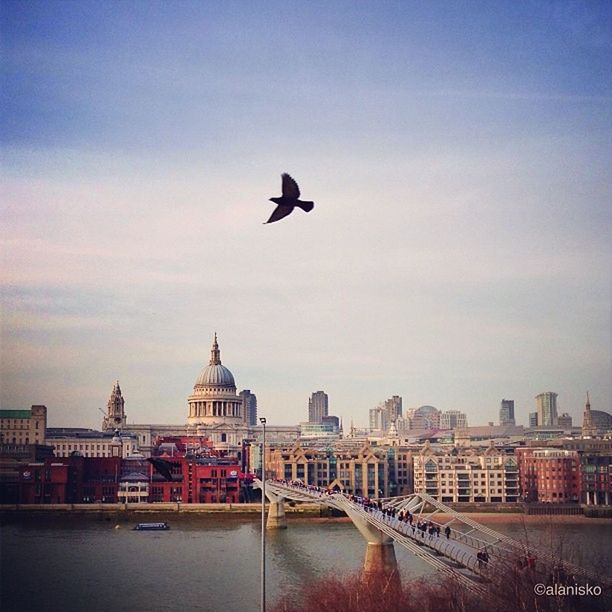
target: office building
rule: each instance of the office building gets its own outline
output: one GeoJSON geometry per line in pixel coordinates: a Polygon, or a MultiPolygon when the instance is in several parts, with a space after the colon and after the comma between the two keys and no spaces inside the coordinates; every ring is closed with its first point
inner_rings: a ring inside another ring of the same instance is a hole
{"type": "Polygon", "coordinates": [[[45,441],[47,420],[47,408],[43,405],[33,405],[30,409],[16,410],[0,410],[0,444],[21,445],[44,445],[45,441]]]}
{"type": "Polygon", "coordinates": [[[500,425],[515,425],[514,400],[510,400],[502,399],[501,404],[499,415],[499,421],[500,425]]]}
{"type": "Polygon", "coordinates": [[[243,419],[248,427],[253,427],[258,425],[257,418],[257,397],[248,389],[240,392],[239,396],[242,400],[243,419]]]}
{"type": "Polygon", "coordinates": [[[557,400],[558,394],[553,392],[544,392],[536,396],[536,410],[538,417],[538,421],[537,425],[543,427],[558,426],[557,405],[557,400]]]}
{"type": "Polygon", "coordinates": [[[328,395],[323,391],[316,391],[311,394],[308,405],[308,422],[315,423],[321,423],[324,416],[328,416],[328,395]]]}
{"type": "Polygon", "coordinates": [[[467,428],[468,426],[467,415],[458,410],[448,410],[440,414],[440,429],[446,429],[467,428]]]}

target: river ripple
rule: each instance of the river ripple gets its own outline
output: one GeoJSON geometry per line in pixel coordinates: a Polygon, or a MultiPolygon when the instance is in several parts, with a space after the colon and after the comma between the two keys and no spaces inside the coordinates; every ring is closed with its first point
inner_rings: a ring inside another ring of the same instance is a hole
{"type": "MultiPolygon", "coordinates": [[[[259,610],[261,522],[257,516],[175,515],[145,520],[168,520],[173,528],[165,532],[137,532],[130,529],[139,519],[122,519],[117,528],[109,516],[39,516],[3,517],[0,543],[1,581],[0,599],[3,611],[151,611],[196,610],[214,612],[246,612],[259,610]]],[[[269,600],[329,573],[340,575],[358,570],[365,552],[364,540],[350,522],[304,518],[290,520],[288,530],[267,531],[267,588],[269,600]]],[[[532,543],[571,550],[576,560],[588,567],[602,562],[612,535],[612,522],[580,523],[545,521],[503,521],[500,516],[491,527],[518,538],[528,537],[532,543]]],[[[396,553],[403,577],[427,575],[436,580],[436,571],[396,545],[396,553]]]]}

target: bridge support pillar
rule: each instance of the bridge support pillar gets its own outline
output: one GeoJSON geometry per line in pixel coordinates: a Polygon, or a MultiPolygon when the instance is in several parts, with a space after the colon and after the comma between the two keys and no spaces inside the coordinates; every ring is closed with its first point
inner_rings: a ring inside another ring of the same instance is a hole
{"type": "Polygon", "coordinates": [[[286,529],[287,525],[284,506],[284,502],[283,498],[278,498],[274,500],[270,499],[269,502],[268,516],[266,525],[268,529],[286,529]]]}
{"type": "Polygon", "coordinates": [[[399,575],[393,541],[391,537],[378,529],[366,520],[357,512],[347,508],[346,512],[365,539],[367,543],[363,569],[363,576],[366,580],[372,577],[383,574],[399,582],[399,575]]]}
{"type": "Polygon", "coordinates": [[[397,574],[398,570],[396,557],[393,542],[368,542],[367,544],[363,568],[364,575],[380,574],[383,573],[387,575],[392,574],[397,574]]]}

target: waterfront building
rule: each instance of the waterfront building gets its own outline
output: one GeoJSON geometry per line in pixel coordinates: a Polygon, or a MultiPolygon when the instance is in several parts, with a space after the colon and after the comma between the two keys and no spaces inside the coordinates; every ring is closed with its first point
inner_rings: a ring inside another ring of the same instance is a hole
{"type": "Polygon", "coordinates": [[[414,448],[403,446],[394,446],[387,450],[388,466],[389,473],[388,478],[390,490],[390,495],[396,496],[408,495],[414,493],[414,465],[413,461],[415,450],[414,448]]]}
{"type": "Polygon", "coordinates": [[[516,448],[515,453],[518,461],[519,469],[520,490],[523,501],[530,502],[561,503],[579,502],[581,494],[580,469],[580,457],[576,451],[565,450],[550,448],[530,448],[516,448]]]}
{"type": "Polygon", "coordinates": [[[241,473],[235,457],[203,456],[199,457],[169,456],[162,455],[168,462],[172,480],[168,481],[142,456],[133,455],[127,458],[115,457],[86,457],[74,455],[66,457],[49,457],[43,461],[20,464],[15,486],[15,495],[10,499],[2,500],[8,503],[31,504],[66,504],[109,503],[140,504],[150,502],[217,503],[236,503],[240,502],[241,473]]]}
{"type": "Polygon", "coordinates": [[[441,429],[446,429],[467,428],[468,426],[467,415],[459,410],[449,410],[441,413],[440,416],[440,425],[439,425],[441,429]]]}
{"type": "Polygon", "coordinates": [[[47,443],[54,447],[54,453],[56,457],[67,457],[75,454],[87,457],[109,457],[113,456],[128,457],[134,454],[141,454],[138,445],[138,438],[136,434],[123,432],[98,431],[84,428],[47,428],[47,443]],[[120,450],[113,450],[119,444],[120,450]]]}
{"type": "Polygon", "coordinates": [[[514,456],[502,452],[490,446],[483,454],[463,454],[457,449],[450,453],[436,454],[427,442],[421,451],[414,456],[414,490],[418,492],[423,491],[443,503],[458,502],[518,502],[519,487],[517,462],[514,456]]]}
{"type": "Polygon", "coordinates": [[[510,400],[502,399],[499,414],[499,421],[500,425],[515,425],[514,400],[510,400]]]}
{"type": "Polygon", "coordinates": [[[53,447],[45,445],[33,444],[18,444],[6,443],[0,445],[0,503],[18,503],[19,499],[19,475],[22,467],[30,463],[42,464],[48,458],[53,457],[53,447]]]}
{"type": "Polygon", "coordinates": [[[101,503],[116,503],[118,499],[119,480],[122,474],[121,457],[99,458],[87,458],[75,455],[69,457],[48,457],[44,461],[25,463],[21,465],[17,484],[19,492],[13,503],[28,504],[101,503]]]}
{"type": "Polygon", "coordinates": [[[555,426],[558,424],[557,409],[557,400],[558,394],[553,392],[546,392],[536,395],[536,410],[538,417],[537,426],[555,426]]]}
{"type": "Polygon", "coordinates": [[[328,416],[329,402],[328,395],[323,391],[317,391],[312,393],[308,403],[308,422],[313,423],[321,423],[324,416],[328,416]]]}
{"type": "Polygon", "coordinates": [[[30,409],[8,410],[4,409],[0,410],[0,444],[23,445],[37,444],[45,446],[47,419],[47,407],[43,405],[32,405],[30,409]]]}
{"type": "Polygon", "coordinates": [[[330,448],[302,447],[299,441],[290,447],[267,447],[266,465],[269,470],[268,476],[289,480],[299,480],[307,484],[344,491],[346,493],[371,497],[386,497],[390,495],[387,449],[371,447],[367,444],[337,444],[330,448]]]}
{"type": "Polygon", "coordinates": [[[581,502],[589,505],[600,505],[607,506],[612,505],[612,453],[607,454],[583,454],[580,459],[581,465],[581,502]]]}
{"type": "Polygon", "coordinates": [[[242,400],[242,410],[245,422],[247,426],[252,427],[256,426],[258,424],[257,419],[257,397],[248,389],[240,392],[239,396],[242,400]]]}

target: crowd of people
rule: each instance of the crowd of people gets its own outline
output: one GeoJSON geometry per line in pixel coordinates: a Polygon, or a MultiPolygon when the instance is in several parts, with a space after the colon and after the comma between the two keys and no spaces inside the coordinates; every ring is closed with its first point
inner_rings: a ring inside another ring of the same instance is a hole
{"type": "MultiPolygon", "coordinates": [[[[398,509],[390,505],[384,505],[381,499],[374,499],[367,497],[343,493],[327,488],[306,484],[299,480],[273,479],[278,483],[291,486],[320,496],[327,495],[340,494],[350,501],[361,506],[365,510],[369,512],[377,512],[381,514],[383,519],[395,519],[410,526],[414,535],[440,537],[441,533],[441,526],[430,521],[423,521],[414,518],[414,515],[407,509],[398,509]]],[[[443,531],[448,540],[451,536],[451,528],[447,525],[443,531]]]]}
{"type": "MultiPolygon", "coordinates": [[[[442,531],[442,526],[429,520],[421,520],[408,510],[404,508],[400,509],[390,505],[385,505],[381,499],[374,499],[367,497],[345,493],[337,490],[306,484],[299,480],[273,479],[278,483],[305,490],[311,494],[322,496],[341,495],[351,502],[360,506],[367,512],[377,513],[381,519],[387,522],[397,521],[401,524],[406,524],[411,528],[413,536],[418,536],[423,539],[440,538],[442,531]]],[[[489,555],[486,548],[476,553],[479,569],[485,569],[489,561],[489,555]]],[[[444,528],[444,534],[447,540],[451,538],[452,530],[448,524],[444,528]]]]}

